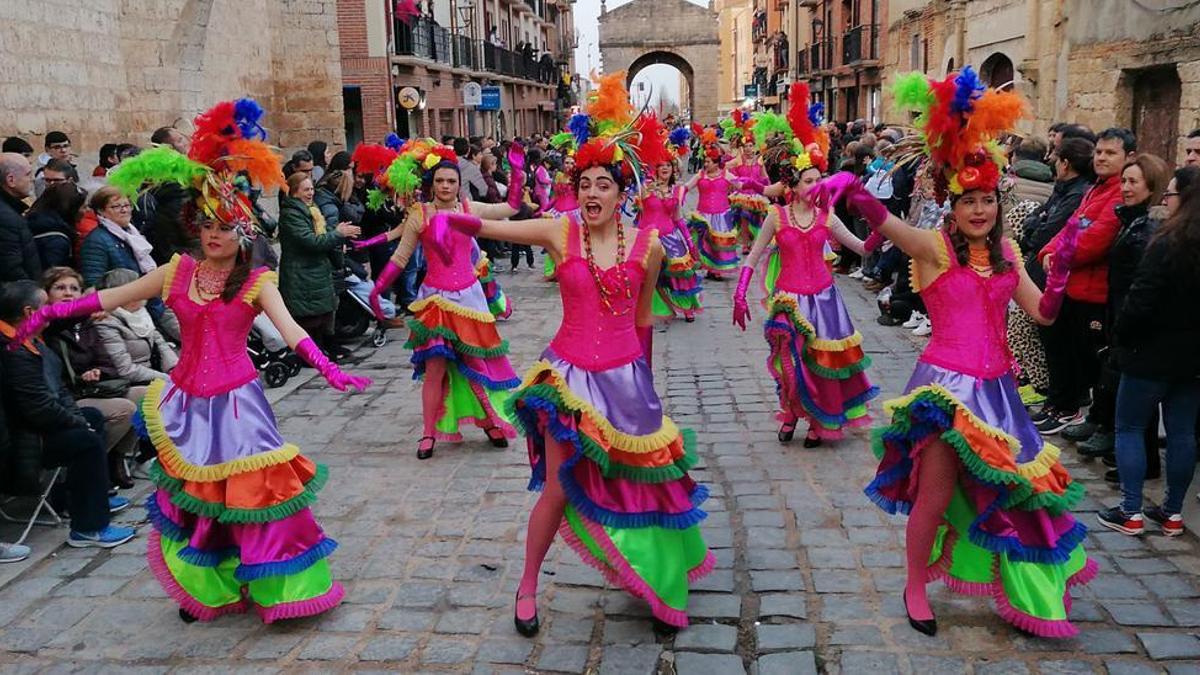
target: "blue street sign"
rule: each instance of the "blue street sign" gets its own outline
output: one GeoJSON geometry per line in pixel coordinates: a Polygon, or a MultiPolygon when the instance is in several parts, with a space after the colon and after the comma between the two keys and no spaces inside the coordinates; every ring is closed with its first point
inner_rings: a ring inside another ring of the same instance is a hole
{"type": "Polygon", "coordinates": [[[483,86],[481,89],[481,102],[477,109],[481,110],[500,110],[501,106],[501,91],[499,86],[483,86]]]}

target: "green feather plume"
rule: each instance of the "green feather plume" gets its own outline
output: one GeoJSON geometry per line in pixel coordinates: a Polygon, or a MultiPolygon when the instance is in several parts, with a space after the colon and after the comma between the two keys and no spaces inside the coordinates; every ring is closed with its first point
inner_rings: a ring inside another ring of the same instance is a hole
{"type": "Polygon", "coordinates": [[[935,102],[935,96],[931,90],[926,76],[919,72],[911,72],[898,76],[893,86],[893,95],[897,109],[915,112],[922,116],[926,115],[935,102]]]}
{"type": "Polygon", "coordinates": [[[791,139],[793,135],[790,125],[785,117],[771,112],[761,112],[753,114],[754,123],[752,130],[756,146],[763,148],[768,140],[778,134],[787,139],[791,139]]]}
{"type": "Polygon", "coordinates": [[[171,182],[177,183],[186,187],[193,185],[197,179],[209,173],[208,167],[189,159],[168,146],[159,146],[144,151],[135,156],[125,160],[108,172],[106,179],[109,184],[119,189],[124,195],[131,197],[135,195],[148,183],[156,185],[171,182]]]}
{"type": "Polygon", "coordinates": [[[575,149],[576,141],[573,133],[569,131],[563,131],[552,136],[549,142],[550,146],[559,149],[575,149]]]}
{"type": "Polygon", "coordinates": [[[382,209],[386,202],[386,196],[379,188],[370,188],[367,193],[367,208],[374,211],[382,209]]]}
{"type": "Polygon", "coordinates": [[[421,173],[415,159],[407,155],[401,155],[389,165],[386,174],[386,179],[388,183],[395,192],[402,195],[406,195],[414,191],[420,186],[421,178],[421,173]]]}
{"type": "Polygon", "coordinates": [[[740,133],[734,121],[730,117],[726,116],[719,121],[719,125],[722,130],[722,139],[729,142],[736,134],[740,133]]]}

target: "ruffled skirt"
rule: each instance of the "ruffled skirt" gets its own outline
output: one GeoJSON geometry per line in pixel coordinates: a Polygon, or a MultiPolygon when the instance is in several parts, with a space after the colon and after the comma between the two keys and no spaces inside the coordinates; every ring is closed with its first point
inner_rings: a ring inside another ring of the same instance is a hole
{"type": "Polygon", "coordinates": [[[260,383],[256,380],[219,396],[193,397],[164,380],[153,381],[140,406],[137,425],[157,448],[158,461],[152,465],[151,477],[157,488],[145,504],[153,527],[147,549],[148,566],[169,595],[194,617],[206,621],[227,613],[240,613],[254,607],[264,622],[314,615],[335,607],[345,594],[341,585],[333,581],[326,557],[338,547],[315,522],[309,507],[326,480],[326,469],[301,456],[297,447],[282,440],[260,383]]]}
{"type": "Polygon", "coordinates": [[[660,238],[666,257],[658,282],[657,292],[653,298],[653,312],[655,316],[668,319],[678,314],[691,317],[701,311],[701,276],[697,261],[692,258],[688,241],[680,230],[675,230],[660,238]]]}
{"type": "Polygon", "coordinates": [[[770,201],[761,194],[738,192],[730,195],[730,212],[731,224],[743,246],[743,250],[747,251],[756,238],[767,215],[770,207],[770,201]]]}
{"type": "Polygon", "coordinates": [[[475,283],[461,291],[446,291],[422,284],[417,299],[408,308],[415,314],[408,322],[410,335],[405,347],[413,350],[414,380],[424,377],[426,362],[431,358],[444,358],[447,362],[447,385],[441,410],[437,411],[436,438],[445,441],[461,441],[460,422],[466,420],[483,429],[499,427],[508,438],[515,438],[515,430],[502,414],[510,390],[520,383],[507,357],[509,349],[507,341],[501,339],[481,285],[475,283]]]}
{"type": "Polygon", "coordinates": [[[737,233],[732,227],[730,213],[707,214],[697,213],[690,218],[702,220],[704,225],[698,248],[703,269],[708,273],[718,276],[735,271],[738,266],[737,233]]]}
{"type": "Polygon", "coordinates": [[[952,446],[962,464],[957,487],[930,557],[930,578],[941,578],[955,592],[992,597],[1001,616],[1020,629],[1045,637],[1068,637],[1078,633],[1067,617],[1070,607],[1069,587],[1089,582],[1098,571],[1095,562],[1087,557],[1082,545],[1087,529],[1069,512],[1085,493],[1059,462],[1059,448],[1043,441],[1023,407],[1011,374],[992,379],[981,379],[921,362],[910,380],[903,397],[885,403],[891,422],[874,433],[873,448],[880,462],[876,478],[865,490],[869,498],[889,513],[908,513],[919,489],[914,469],[924,447],[938,438],[952,446]]]}
{"type": "Polygon", "coordinates": [[[609,581],[647,602],[655,618],[676,626],[687,626],[688,585],[711,571],[715,562],[700,533],[699,524],[707,515],[698,507],[708,495],[705,487],[694,482],[686,473],[696,462],[693,433],[681,430],[663,413],[645,359],[596,373],[576,367],[547,349],[541,360],[530,369],[522,385],[510,401],[510,412],[527,437],[532,473],[529,489],[540,490],[545,483],[545,437],[549,432],[567,451],[557,475],[568,503],[558,532],[586,563],[602,572],[609,581]]]}
{"type": "Polygon", "coordinates": [[[861,348],[862,338],[853,325],[836,287],[832,285],[817,293],[809,295],[777,290],[768,301],[768,319],[764,326],[764,335],[769,345],[768,368],[776,382],[781,408],[779,419],[782,423],[804,418],[818,437],[826,439],[842,438],[844,428],[869,425],[867,402],[878,395],[878,388],[871,385],[864,372],[871,362],[861,348]]]}
{"type": "Polygon", "coordinates": [[[496,319],[508,319],[511,315],[513,310],[511,302],[496,279],[489,258],[482,254],[476,264],[476,275],[482,287],[489,310],[496,319]]]}

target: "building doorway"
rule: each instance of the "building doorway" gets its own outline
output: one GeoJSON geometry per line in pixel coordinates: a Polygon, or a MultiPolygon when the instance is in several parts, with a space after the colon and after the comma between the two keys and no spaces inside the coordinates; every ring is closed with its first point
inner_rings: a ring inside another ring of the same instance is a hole
{"type": "Polygon", "coordinates": [[[1010,58],[1004,54],[998,52],[990,55],[982,64],[980,68],[980,73],[984,83],[993,88],[1005,87],[1010,90],[1014,79],[1014,67],[1010,58]]]}
{"type": "Polygon", "coordinates": [[[347,148],[353,148],[363,141],[364,135],[364,129],[361,90],[359,86],[344,86],[343,90],[344,128],[347,148]]]}
{"type": "Polygon", "coordinates": [[[1173,167],[1175,164],[1181,95],[1181,82],[1175,64],[1131,71],[1126,73],[1132,96],[1132,129],[1137,138],[1139,151],[1156,154],[1173,167]]]}

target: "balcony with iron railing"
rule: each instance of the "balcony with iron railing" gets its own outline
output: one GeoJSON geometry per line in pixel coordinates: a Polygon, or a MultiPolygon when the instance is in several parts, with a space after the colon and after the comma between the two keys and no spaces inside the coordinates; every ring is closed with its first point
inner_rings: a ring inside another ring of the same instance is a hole
{"type": "Polygon", "coordinates": [[[557,83],[555,59],[526,55],[490,43],[472,39],[465,35],[454,34],[425,17],[420,17],[407,24],[398,20],[395,24],[395,51],[398,56],[410,56],[460,69],[497,74],[552,85],[557,83]]]}
{"type": "Polygon", "coordinates": [[[397,55],[417,57],[445,64],[451,64],[452,58],[450,51],[450,32],[428,18],[420,17],[413,19],[409,24],[398,20],[395,24],[395,46],[397,55]]]}
{"type": "Polygon", "coordinates": [[[802,48],[798,50],[797,49],[795,66],[797,75],[806,75],[809,71],[809,60],[810,50],[807,48],[802,48]]]}
{"type": "Polygon", "coordinates": [[[844,35],[842,55],[844,64],[851,65],[857,64],[867,61],[878,61],[878,33],[876,24],[864,24],[852,28],[844,35]]]}
{"type": "Polygon", "coordinates": [[[835,62],[835,38],[829,38],[815,42],[809,45],[808,50],[809,68],[809,72],[829,71],[834,69],[839,64],[835,62]]]}

